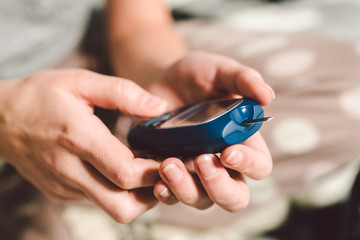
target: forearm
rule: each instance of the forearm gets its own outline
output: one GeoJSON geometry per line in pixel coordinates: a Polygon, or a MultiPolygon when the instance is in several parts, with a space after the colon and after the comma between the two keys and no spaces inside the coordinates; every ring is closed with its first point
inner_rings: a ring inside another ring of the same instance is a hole
{"type": "Polygon", "coordinates": [[[146,86],[170,65],[186,54],[187,49],[184,43],[174,30],[172,18],[166,5],[162,0],[108,0],[107,8],[108,36],[110,54],[114,70],[117,75],[134,80],[140,84],[146,86]]]}

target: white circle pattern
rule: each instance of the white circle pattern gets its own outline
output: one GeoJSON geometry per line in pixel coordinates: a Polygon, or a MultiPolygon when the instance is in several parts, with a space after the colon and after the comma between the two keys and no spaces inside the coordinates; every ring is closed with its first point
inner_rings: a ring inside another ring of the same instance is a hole
{"type": "Polygon", "coordinates": [[[273,37],[261,38],[246,44],[240,45],[241,46],[237,49],[237,53],[241,56],[246,57],[250,57],[266,53],[268,52],[277,50],[288,45],[290,41],[288,37],[282,36],[271,36],[273,37]]]}
{"type": "Polygon", "coordinates": [[[315,149],[319,145],[320,139],[320,133],[317,127],[313,123],[308,120],[304,118],[289,118],[279,122],[274,128],[272,132],[271,138],[275,146],[282,151],[286,153],[293,154],[301,154],[309,152],[315,149]]]}
{"type": "Polygon", "coordinates": [[[274,77],[288,77],[295,76],[302,73],[307,70],[315,64],[316,58],[316,54],[312,51],[307,49],[303,49],[299,48],[300,49],[293,49],[279,52],[269,57],[264,64],[264,71],[268,74],[274,77]]]}
{"type": "Polygon", "coordinates": [[[254,31],[271,32],[298,32],[315,28],[317,26],[321,23],[322,19],[322,15],[317,9],[313,8],[302,7],[297,9],[288,9],[284,12],[284,8],[274,5],[270,6],[261,7],[254,9],[241,11],[226,18],[222,21],[223,23],[242,30],[254,31]]]}
{"type": "Polygon", "coordinates": [[[359,42],[355,44],[355,51],[359,56],[360,54],[360,40],[359,42]]]}
{"type": "Polygon", "coordinates": [[[339,97],[339,103],[340,107],[345,113],[354,118],[359,119],[360,119],[360,106],[359,108],[360,102],[360,86],[354,88],[348,89],[342,92],[339,97]]]}

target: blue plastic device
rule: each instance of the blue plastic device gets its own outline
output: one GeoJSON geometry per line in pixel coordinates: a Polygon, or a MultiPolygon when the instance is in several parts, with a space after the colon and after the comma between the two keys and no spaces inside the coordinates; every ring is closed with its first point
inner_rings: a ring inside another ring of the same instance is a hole
{"type": "Polygon", "coordinates": [[[230,145],[241,143],[258,131],[262,125],[261,119],[264,119],[264,112],[261,106],[253,101],[240,98],[242,99],[224,99],[205,102],[184,107],[149,120],[139,124],[130,130],[128,134],[128,142],[131,148],[144,152],[164,156],[182,156],[197,155],[205,153],[215,153],[220,152],[230,145]]]}

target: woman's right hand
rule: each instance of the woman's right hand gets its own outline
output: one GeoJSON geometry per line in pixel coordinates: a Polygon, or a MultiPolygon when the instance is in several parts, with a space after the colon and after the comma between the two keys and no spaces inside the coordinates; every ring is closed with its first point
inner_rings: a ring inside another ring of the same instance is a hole
{"type": "Polygon", "coordinates": [[[158,174],[159,162],[149,159],[135,158],[132,152],[115,137],[111,133],[94,113],[94,106],[110,109],[117,109],[124,113],[144,117],[153,117],[163,113],[166,107],[165,102],[144,90],[131,81],[115,77],[106,76],[83,70],[55,70],[36,73],[26,78],[17,80],[0,82],[0,156],[6,161],[17,169],[19,173],[44,193],[48,198],[67,201],[86,198],[93,201],[118,222],[125,223],[130,221],[137,216],[155,205],[157,201],[152,192],[152,188],[159,178],[158,174]]]}

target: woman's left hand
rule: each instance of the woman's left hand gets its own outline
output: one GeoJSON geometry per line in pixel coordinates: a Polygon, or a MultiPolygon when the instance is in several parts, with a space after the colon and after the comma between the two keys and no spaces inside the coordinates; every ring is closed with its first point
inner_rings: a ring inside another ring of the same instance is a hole
{"type": "MultiPolygon", "coordinates": [[[[154,187],[154,194],[162,202],[166,204],[173,204],[180,201],[187,205],[200,209],[206,209],[215,203],[227,211],[234,212],[244,209],[248,204],[250,197],[248,188],[244,180],[243,175],[259,180],[268,176],[272,170],[272,159],[266,144],[260,133],[257,133],[243,143],[231,146],[222,151],[219,155],[205,154],[186,161],[175,158],[168,158],[162,162],[159,170],[161,178],[154,187]]],[[[159,80],[150,87],[150,91],[167,100],[171,108],[216,98],[233,97],[243,97],[251,99],[263,106],[268,105],[275,97],[273,90],[266,84],[259,73],[253,69],[224,56],[200,52],[195,52],[183,58],[169,68],[159,80]]]]}

